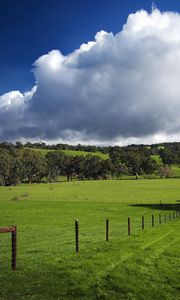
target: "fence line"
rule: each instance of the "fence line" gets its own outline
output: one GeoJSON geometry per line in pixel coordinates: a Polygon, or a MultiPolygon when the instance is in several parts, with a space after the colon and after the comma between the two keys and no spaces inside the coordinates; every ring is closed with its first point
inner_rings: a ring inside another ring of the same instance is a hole
{"type": "MultiPolygon", "coordinates": [[[[79,220],[75,218],[74,227],[74,233],[66,235],[60,235],[57,239],[57,233],[59,233],[59,229],[57,226],[55,231],[52,231],[52,237],[49,232],[48,235],[44,234],[43,233],[42,240],[39,240],[39,236],[37,237],[37,241],[30,240],[27,245],[27,238],[22,236],[22,233],[26,235],[26,230],[19,230],[18,237],[18,254],[22,254],[17,258],[20,260],[37,251],[37,253],[52,256],[56,251],[51,249],[52,246],[60,248],[59,253],[64,253],[66,250],[62,247],[66,245],[70,249],[73,254],[73,245],[74,243],[76,253],[82,252],[84,247],[87,243],[96,244],[101,241],[108,242],[112,240],[126,235],[130,236],[139,231],[143,231],[147,228],[155,228],[164,224],[168,223],[177,219],[180,217],[180,211],[178,210],[170,213],[158,214],[152,214],[152,212],[136,217],[127,217],[127,223],[123,222],[120,223],[111,221],[109,218],[104,220],[104,225],[101,221],[101,227],[98,233],[96,227],[87,227],[82,226],[79,220]],[[47,240],[47,236],[52,238],[49,240],[47,240]],[[81,243],[83,247],[80,248],[81,243]]],[[[1,247],[0,252],[2,252],[2,245],[5,249],[5,247],[7,240],[11,240],[11,266],[13,270],[16,270],[17,248],[17,230],[16,226],[8,227],[0,228],[0,233],[5,232],[10,232],[12,237],[8,236],[4,239],[1,240],[1,247]]],[[[39,230],[34,230],[31,238],[36,238],[36,234],[39,230]]],[[[9,252],[6,253],[0,253],[0,257],[7,257],[9,252]]],[[[9,250],[10,252],[10,244],[9,246],[9,250]]],[[[69,230],[73,227],[71,226],[69,230]]]]}

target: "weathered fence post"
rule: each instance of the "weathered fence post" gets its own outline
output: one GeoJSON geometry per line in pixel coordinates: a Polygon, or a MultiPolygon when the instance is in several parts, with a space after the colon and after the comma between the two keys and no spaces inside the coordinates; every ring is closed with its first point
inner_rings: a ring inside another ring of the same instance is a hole
{"type": "Polygon", "coordinates": [[[154,227],[154,215],[152,215],[152,227],[154,227]]]}
{"type": "Polygon", "coordinates": [[[144,230],[144,216],[142,216],[142,230],[144,230]]]}
{"type": "Polygon", "coordinates": [[[12,269],[15,270],[16,270],[16,263],[17,247],[17,228],[18,227],[14,226],[14,232],[13,230],[11,234],[12,238],[12,260],[11,265],[12,263],[12,269]]]}
{"type": "Polygon", "coordinates": [[[159,213],[159,224],[161,224],[161,215],[159,213]]]}
{"type": "Polygon", "coordinates": [[[75,248],[77,254],[79,251],[79,221],[77,218],[75,221],[75,248]]]}
{"type": "Polygon", "coordinates": [[[169,221],[171,221],[171,214],[169,212],[169,221]]]}
{"type": "Polygon", "coordinates": [[[130,217],[128,217],[128,234],[130,237],[131,233],[131,226],[130,217]]]}
{"type": "Polygon", "coordinates": [[[109,219],[106,219],[106,241],[109,241],[109,219]]]}
{"type": "Polygon", "coordinates": [[[175,213],[173,211],[173,219],[175,219],[175,213]]]}

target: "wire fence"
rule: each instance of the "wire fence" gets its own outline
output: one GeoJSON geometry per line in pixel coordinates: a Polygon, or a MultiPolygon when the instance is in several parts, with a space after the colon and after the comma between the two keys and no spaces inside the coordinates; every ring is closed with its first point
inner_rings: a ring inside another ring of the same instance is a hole
{"type": "Polygon", "coordinates": [[[154,229],[165,224],[177,220],[180,216],[180,210],[172,211],[168,210],[160,213],[154,213],[154,210],[150,210],[143,214],[144,215],[134,214],[132,217],[126,216],[118,220],[108,219],[97,221],[99,220],[84,223],[77,219],[69,224],[61,224],[61,226],[51,226],[50,229],[47,223],[42,226],[33,227],[31,226],[22,227],[24,226],[14,227],[16,229],[0,235],[0,272],[12,268],[13,270],[20,269],[26,268],[35,264],[40,266],[44,263],[50,263],[68,255],[73,255],[85,251],[87,248],[93,251],[93,247],[101,246],[101,243],[105,243],[128,236],[140,234],[141,231],[152,228],[154,229]]]}

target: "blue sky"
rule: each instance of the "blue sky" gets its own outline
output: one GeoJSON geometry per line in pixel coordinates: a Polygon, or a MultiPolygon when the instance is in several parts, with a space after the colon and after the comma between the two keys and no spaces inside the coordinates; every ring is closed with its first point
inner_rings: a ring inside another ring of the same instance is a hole
{"type": "Polygon", "coordinates": [[[14,141],[19,140],[24,141],[28,140],[35,141],[79,143],[92,144],[106,144],[155,143],[180,140],[180,87],[179,83],[180,73],[180,24],[179,1],[161,0],[153,2],[148,0],[86,0],[82,1],[78,0],[0,0],[0,140],[14,141]]]}
{"type": "MultiPolygon", "coordinates": [[[[96,32],[102,30],[115,33],[121,30],[123,25],[126,21],[128,15],[135,12],[140,9],[144,9],[151,12],[152,1],[146,0],[138,0],[136,1],[130,0],[46,0],[0,0],[0,36],[1,40],[0,53],[0,94],[12,90],[17,89],[23,91],[30,89],[34,83],[34,78],[31,70],[33,62],[40,56],[53,49],[60,49],[64,55],[73,51],[83,43],[94,39],[96,32]]],[[[178,11],[179,7],[179,1],[167,0],[163,0],[154,2],[161,11],[168,10],[178,11]]]]}

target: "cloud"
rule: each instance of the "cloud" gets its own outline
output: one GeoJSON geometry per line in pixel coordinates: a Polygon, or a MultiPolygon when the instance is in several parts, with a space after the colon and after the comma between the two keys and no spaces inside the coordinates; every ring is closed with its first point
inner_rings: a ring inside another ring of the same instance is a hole
{"type": "Polygon", "coordinates": [[[96,34],[95,40],[81,45],[79,49],[65,56],[58,50],[53,50],[37,59],[34,64],[33,69],[36,85],[31,91],[24,94],[18,91],[13,91],[0,96],[0,139],[6,140],[11,139],[30,138],[47,140],[81,141],[88,142],[111,143],[123,141],[156,141],[157,137],[166,139],[178,136],[180,129],[180,86],[179,82],[180,74],[180,14],[171,12],[161,12],[154,8],[151,14],[143,10],[130,15],[122,30],[116,34],[101,31],[96,34]]]}

